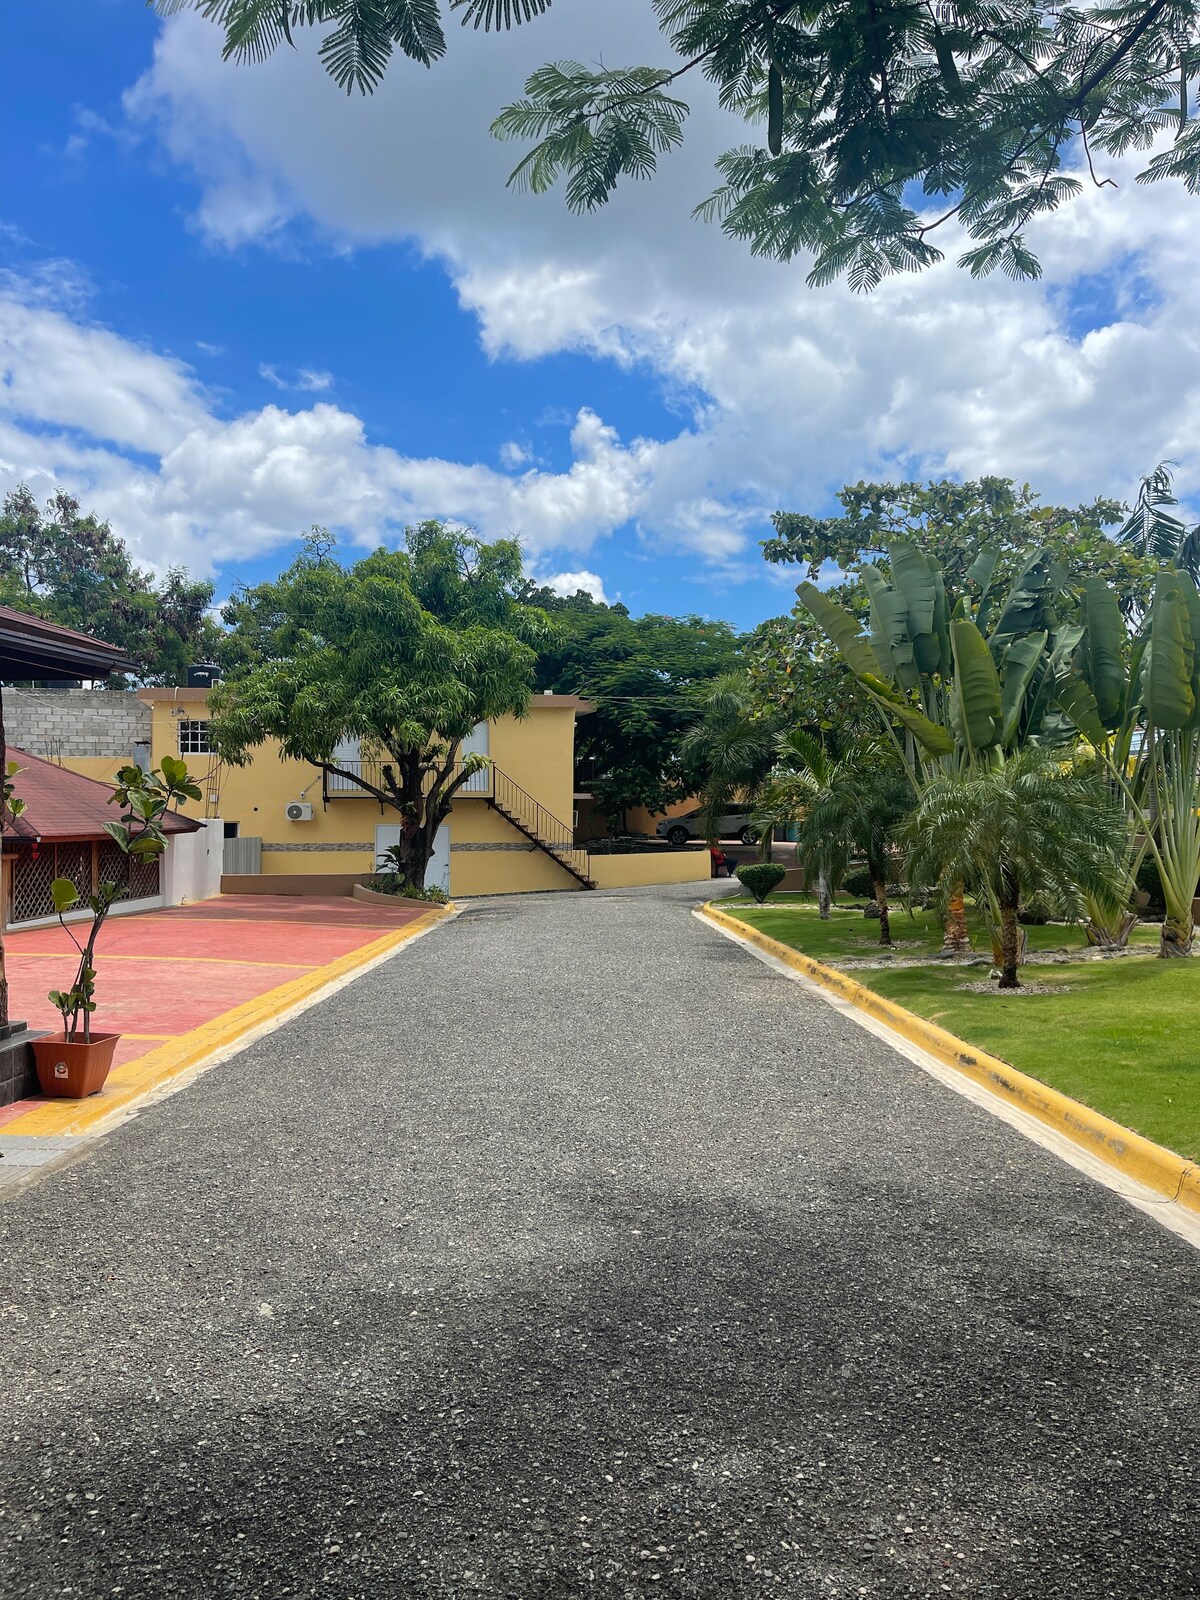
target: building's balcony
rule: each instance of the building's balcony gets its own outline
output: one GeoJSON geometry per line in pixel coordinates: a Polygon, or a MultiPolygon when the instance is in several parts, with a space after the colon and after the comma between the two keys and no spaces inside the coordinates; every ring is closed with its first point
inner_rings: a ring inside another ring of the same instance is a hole
{"type": "MultiPolygon", "coordinates": [[[[337,774],[325,774],[324,793],[326,801],[355,798],[374,800],[375,796],[357,780],[360,778],[377,789],[386,790],[383,768],[390,763],[374,759],[345,760],[338,764],[348,776],[337,774]]],[[[494,793],[494,778],[492,765],[487,764],[469,776],[456,792],[455,797],[472,797],[491,798],[494,793]]],[[[452,777],[458,777],[464,768],[461,762],[452,767],[452,777]]],[[[426,782],[426,788],[433,782],[431,776],[426,782]]]]}

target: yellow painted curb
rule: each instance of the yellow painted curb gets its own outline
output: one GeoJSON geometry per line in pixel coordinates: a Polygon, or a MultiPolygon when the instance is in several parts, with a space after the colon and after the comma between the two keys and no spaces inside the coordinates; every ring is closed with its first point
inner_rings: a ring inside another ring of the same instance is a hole
{"type": "Polygon", "coordinates": [[[453,908],[447,907],[428,912],[403,927],[235,1007],[112,1071],[102,1091],[84,1100],[47,1100],[4,1125],[4,1135],[64,1137],[86,1133],[101,1121],[138,1100],[264,1024],[279,1020],[299,1003],[383,956],[447,917],[453,908]]]}
{"type": "Polygon", "coordinates": [[[1132,1179],[1191,1210],[1200,1212],[1200,1167],[1020,1071],[999,1058],[981,1052],[940,1027],[917,1016],[845,975],[791,948],[708,902],[701,908],[703,915],[828,989],[1001,1098],[1027,1112],[1132,1179]]]}

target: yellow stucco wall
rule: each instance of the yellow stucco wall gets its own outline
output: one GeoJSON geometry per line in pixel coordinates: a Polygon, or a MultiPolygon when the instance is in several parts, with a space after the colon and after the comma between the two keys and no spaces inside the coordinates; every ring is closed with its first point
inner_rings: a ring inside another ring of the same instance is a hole
{"type": "Polygon", "coordinates": [[[590,875],[599,888],[623,888],[648,885],[708,881],[711,876],[711,861],[707,849],[692,851],[647,851],[643,853],[624,855],[593,855],[590,859],[590,875]]]}
{"type": "MultiPolygon", "coordinates": [[[[280,758],[277,745],[269,741],[244,768],[223,766],[210,757],[183,754],[206,799],[185,808],[192,815],[216,814],[239,825],[240,833],[263,839],[263,873],[368,872],[374,869],[375,826],[395,819],[370,798],[343,794],[323,804],[320,772],[307,764],[280,758]],[[313,820],[294,824],[285,815],[288,802],[304,799],[313,805],[313,820]]],[[[532,846],[479,796],[460,796],[448,817],[451,847],[451,893],[456,896],[578,888],[576,881],[543,852],[532,846]]],[[[576,704],[536,697],[526,718],[500,718],[489,727],[489,755],[494,764],[569,828],[571,819],[576,704]]],[[[142,690],[152,707],[152,760],[156,765],[164,754],[178,754],[179,713],[191,721],[208,717],[203,691],[142,690]]]]}
{"type": "MultiPolygon", "coordinates": [[[[343,795],[324,801],[320,771],[305,763],[281,759],[275,742],[264,744],[245,768],[226,767],[211,757],[179,752],[179,721],[208,718],[205,691],[167,688],[139,692],[152,709],[151,758],[156,766],[164,755],[183,755],[203,797],[182,808],[194,816],[216,815],[239,826],[240,834],[263,839],[262,870],[265,875],[303,873],[366,874],[375,868],[375,826],[394,822],[394,815],[366,797],[343,795]],[[292,823],[285,817],[288,803],[304,799],[314,807],[312,821],[292,823]]],[[[581,886],[557,862],[531,844],[480,796],[460,795],[450,812],[450,890],[453,896],[549,891],[575,891],[581,886]]],[[[535,697],[526,718],[500,718],[489,726],[489,755],[494,765],[569,829],[572,819],[575,720],[579,703],[568,697],[535,697]]],[[[708,875],[707,855],[662,854],[592,858],[593,876],[603,887],[698,880],[708,875]]],[[[125,760],[63,755],[62,764],[91,778],[111,781],[125,760]]]]}

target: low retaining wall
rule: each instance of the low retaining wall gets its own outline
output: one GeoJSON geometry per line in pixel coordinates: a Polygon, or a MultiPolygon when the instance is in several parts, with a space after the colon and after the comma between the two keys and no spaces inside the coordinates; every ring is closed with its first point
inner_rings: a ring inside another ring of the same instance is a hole
{"type": "Polygon", "coordinates": [[[711,875],[711,859],[707,849],[680,851],[650,851],[625,854],[595,854],[590,857],[589,872],[599,889],[709,881],[711,875]]]}
{"type": "Polygon", "coordinates": [[[355,884],[364,884],[370,873],[262,873],[258,874],[223,874],[221,878],[221,894],[246,894],[351,897],[355,884]]]}
{"type": "Polygon", "coordinates": [[[33,1039],[42,1037],[47,1030],[32,1031],[23,1027],[16,1032],[0,1039],[0,1107],[39,1093],[39,1084],[31,1044],[33,1039]]]}

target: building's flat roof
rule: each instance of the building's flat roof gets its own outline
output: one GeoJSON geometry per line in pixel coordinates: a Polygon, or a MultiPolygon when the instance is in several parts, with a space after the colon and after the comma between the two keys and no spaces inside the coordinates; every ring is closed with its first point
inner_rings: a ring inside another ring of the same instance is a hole
{"type": "MultiPolygon", "coordinates": [[[[143,688],[137,691],[138,698],[149,704],[165,703],[202,706],[207,703],[209,690],[205,688],[177,687],[164,686],[143,688]]],[[[596,709],[594,704],[579,695],[536,693],[530,699],[530,710],[565,709],[573,708],[578,716],[589,714],[596,709]]]]}

